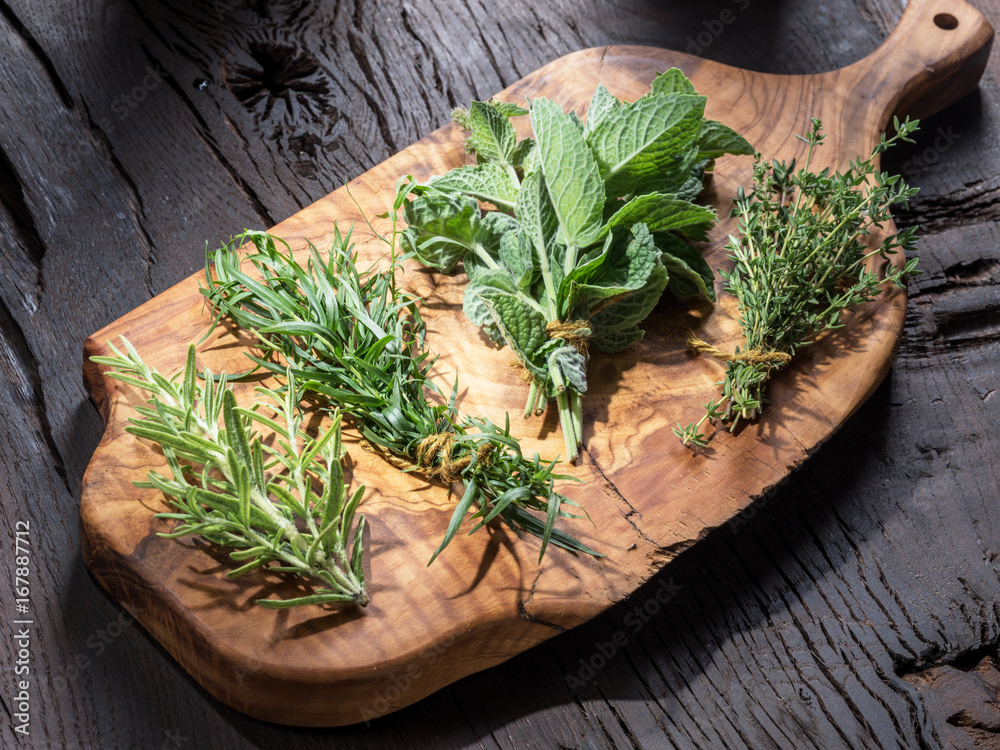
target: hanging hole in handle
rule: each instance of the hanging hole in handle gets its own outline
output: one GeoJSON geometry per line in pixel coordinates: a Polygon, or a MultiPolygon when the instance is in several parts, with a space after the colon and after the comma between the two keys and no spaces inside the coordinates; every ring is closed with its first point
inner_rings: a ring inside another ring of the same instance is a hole
{"type": "Polygon", "coordinates": [[[944,30],[953,30],[958,27],[959,23],[958,19],[953,15],[946,13],[941,13],[934,16],[934,22],[936,26],[944,30]]]}

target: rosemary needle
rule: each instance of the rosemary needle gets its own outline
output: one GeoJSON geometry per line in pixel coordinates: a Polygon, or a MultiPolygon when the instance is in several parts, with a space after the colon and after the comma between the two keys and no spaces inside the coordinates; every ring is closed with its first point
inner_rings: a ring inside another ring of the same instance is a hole
{"type": "Polygon", "coordinates": [[[247,355],[260,367],[281,375],[288,369],[304,388],[352,418],[365,440],[397,467],[449,484],[460,481],[464,489],[433,559],[450,543],[467,515],[478,521],[470,534],[499,517],[517,533],[526,532],[541,538],[540,561],[549,542],[559,547],[591,554],[598,554],[555,526],[558,518],[579,518],[565,509],[576,504],[553,489],[556,480],[570,478],[554,472],[556,464],[526,458],[506,425],[501,428],[484,419],[459,415],[456,405],[457,380],[448,399],[427,376],[434,361],[423,342],[423,326],[416,300],[397,287],[398,257],[392,253],[388,268],[361,270],[349,236],[336,230],[332,249],[326,259],[312,246],[304,267],[293,259],[286,242],[262,232],[248,231],[209,256],[203,293],[218,315],[256,333],[263,356],[247,355]],[[242,258],[238,249],[249,242],[255,250],[242,258]],[[246,272],[244,263],[256,272],[246,272]]]}
{"type": "Polygon", "coordinates": [[[124,354],[108,342],[115,357],[92,357],[93,361],[115,368],[108,375],[151,393],[147,406],[135,408],[141,418],[131,418],[128,432],[158,444],[164,451],[171,477],[150,470],[147,482],[135,482],[136,486],[158,489],[169,497],[173,510],[155,517],[180,521],[172,532],[158,534],[169,539],[196,533],[218,545],[234,548],[229,557],[243,564],[226,575],[231,578],[268,565],[270,571],[292,573],[311,579],[312,594],[288,599],[258,599],[256,603],[271,608],[347,602],[366,606],[369,602],[362,565],[364,516],[354,517],[365,490],[363,486],[349,494],[343,480],[340,414],[334,413],[333,426],[313,439],[302,430],[301,391],[290,372],[284,393],[259,387],[255,391],[266,398],[247,409],[238,407],[224,373],[216,379],[206,370],[202,386],[198,384],[194,346],[190,347],[181,379],[167,379],[145,364],[133,346],[123,337],[124,354]],[[266,445],[252,427],[257,422],[276,434],[278,447],[266,445]]]}

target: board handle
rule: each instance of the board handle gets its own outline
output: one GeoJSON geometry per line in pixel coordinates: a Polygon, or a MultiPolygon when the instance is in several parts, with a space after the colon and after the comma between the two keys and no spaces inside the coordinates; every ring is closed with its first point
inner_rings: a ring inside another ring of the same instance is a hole
{"type": "Polygon", "coordinates": [[[894,114],[922,119],[938,112],[975,90],[985,68],[994,36],[994,29],[981,13],[963,0],[910,0],[897,27],[877,50],[851,66],[861,75],[857,91],[883,103],[879,126],[894,114]]]}

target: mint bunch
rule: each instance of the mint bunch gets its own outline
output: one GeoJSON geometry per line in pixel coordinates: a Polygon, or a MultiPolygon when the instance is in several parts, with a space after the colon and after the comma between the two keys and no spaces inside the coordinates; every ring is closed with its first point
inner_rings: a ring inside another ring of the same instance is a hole
{"type": "Polygon", "coordinates": [[[413,198],[404,204],[403,247],[422,263],[449,274],[461,261],[470,280],[464,298],[464,313],[497,343],[509,345],[532,378],[524,416],[540,412],[541,398],[557,400],[568,459],[575,460],[581,443],[582,411],[580,397],[586,390],[590,347],[613,354],[644,336],[639,326],[668,287],[679,298],[702,294],[714,300],[711,268],[687,240],[704,241],[717,218],[713,210],[691,202],[701,190],[705,171],[720,154],[754,154],[751,144],[725,125],[704,119],[705,100],[679,69],[657,75],[648,93],[633,103],[621,102],[600,84],[591,99],[586,122],[546,98],[533,99],[526,110],[510,103],[476,102],[454,118],[471,132],[467,143],[478,164],[459,167],[422,185],[400,187],[413,198]],[[510,118],[528,114],[535,137],[518,141],[510,118]],[[481,202],[497,209],[483,212],[481,202]]]}

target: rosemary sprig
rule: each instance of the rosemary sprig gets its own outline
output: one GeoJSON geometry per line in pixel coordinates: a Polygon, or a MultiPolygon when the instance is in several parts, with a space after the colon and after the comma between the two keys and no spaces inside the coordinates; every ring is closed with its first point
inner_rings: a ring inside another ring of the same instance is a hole
{"type": "Polygon", "coordinates": [[[447,399],[427,376],[434,360],[423,344],[423,326],[416,300],[397,287],[398,257],[392,252],[387,269],[359,270],[349,235],[337,231],[327,260],[312,246],[305,267],[294,260],[287,243],[262,232],[248,231],[210,255],[203,292],[216,313],[257,334],[263,356],[247,355],[259,366],[280,375],[287,369],[305,388],[351,417],[366,441],[397,467],[449,484],[459,480],[465,487],[435,557],[450,543],[467,514],[478,521],[470,534],[499,516],[517,533],[524,531],[541,538],[540,561],[549,542],[564,549],[598,554],[553,525],[559,517],[579,518],[565,509],[574,502],[554,490],[555,480],[571,478],[554,472],[557,463],[525,458],[507,423],[502,429],[484,419],[460,416],[456,407],[457,381],[447,399]],[[238,249],[248,242],[256,249],[241,260],[238,249]],[[255,269],[253,274],[243,271],[243,262],[255,269]]]}
{"type": "Polygon", "coordinates": [[[745,345],[730,356],[695,338],[690,345],[728,362],[719,401],[710,401],[700,422],[673,429],[685,445],[706,446],[707,439],[700,429],[706,420],[731,421],[732,431],[741,420],[754,419],[766,403],[764,386],[775,371],[787,364],[798,350],[813,343],[820,334],[843,327],[842,313],[878,296],[886,282],[902,288],[906,277],[916,273],[917,258],[908,259],[902,267],[889,265],[883,278],[867,264],[875,256],[886,258],[900,248],[913,250],[916,228],[912,226],[885,238],[877,249],[869,250],[868,239],[873,230],[891,219],[891,206],[906,206],[919,189],[908,187],[898,175],[891,176],[875,168],[876,157],[899,141],[913,142],[908,136],[918,128],[918,121],[896,119],[894,136],[883,135],[867,159],[854,159],[845,172],[831,174],[829,168],[815,174],[809,170],[814,151],[824,140],[820,119],[813,119],[811,133],[802,140],[809,146],[804,166],[796,171],[796,161],[767,163],[757,156],[753,172],[754,190],[748,197],[740,187],[733,215],[740,217],[740,238],[730,237],[726,248],[735,265],[731,272],[720,271],[725,290],[736,297],[745,345]]]}
{"type": "Polygon", "coordinates": [[[182,378],[167,379],[145,364],[131,343],[122,337],[125,354],[109,343],[115,357],[92,357],[93,361],[115,368],[108,376],[150,392],[149,406],[135,408],[142,418],[131,418],[126,431],[160,445],[172,474],[170,478],[150,470],[147,482],[135,482],[138,487],[158,489],[167,495],[174,510],[155,517],[180,521],[172,532],[158,534],[169,539],[195,533],[219,545],[236,548],[229,557],[244,564],[226,574],[231,579],[275,562],[268,570],[302,575],[324,584],[310,595],[289,599],[258,599],[256,603],[273,609],[304,605],[349,602],[364,606],[369,603],[362,566],[364,515],[353,521],[365,489],[362,485],[350,495],[343,479],[340,415],[334,412],[332,427],[313,439],[302,430],[301,393],[290,372],[284,393],[260,387],[255,390],[274,404],[258,401],[249,409],[238,407],[224,373],[216,379],[208,369],[203,374],[204,386],[199,385],[193,344],[189,349],[182,378]],[[252,428],[255,422],[275,433],[278,448],[264,443],[252,428]]]}

